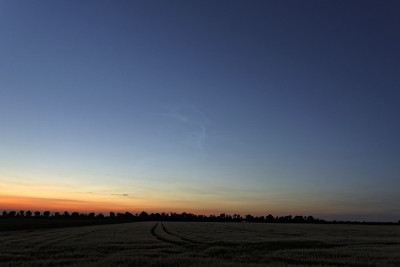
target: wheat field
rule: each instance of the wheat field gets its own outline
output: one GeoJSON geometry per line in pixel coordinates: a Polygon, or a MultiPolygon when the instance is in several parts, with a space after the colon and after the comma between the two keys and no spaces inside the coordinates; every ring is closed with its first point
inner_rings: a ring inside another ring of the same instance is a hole
{"type": "Polygon", "coordinates": [[[0,234],[0,266],[6,266],[400,266],[400,227],[396,225],[349,225],[237,223],[155,222],[137,222],[114,225],[105,225],[29,231],[5,232],[0,234]]]}

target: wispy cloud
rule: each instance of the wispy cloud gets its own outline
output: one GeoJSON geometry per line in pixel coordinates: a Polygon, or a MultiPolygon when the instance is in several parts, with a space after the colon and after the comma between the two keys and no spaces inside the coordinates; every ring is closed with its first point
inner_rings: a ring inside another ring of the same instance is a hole
{"type": "Polygon", "coordinates": [[[127,194],[109,194],[115,196],[119,196],[126,197],[130,195],[127,194]]]}
{"type": "Polygon", "coordinates": [[[209,127],[211,123],[207,116],[198,108],[193,105],[186,104],[175,107],[166,112],[159,113],[160,116],[170,119],[174,126],[170,126],[175,129],[172,130],[177,130],[176,128],[178,128],[180,136],[181,142],[189,146],[198,150],[203,150],[206,144],[208,136],[209,127]]]}
{"type": "Polygon", "coordinates": [[[161,113],[158,115],[163,116],[170,118],[180,121],[183,123],[184,123],[188,122],[188,118],[185,116],[184,116],[181,114],[174,112],[171,112],[167,113],[161,113]]]}
{"type": "Polygon", "coordinates": [[[112,196],[116,196],[127,197],[130,195],[126,193],[109,193],[93,192],[86,192],[89,194],[97,195],[112,196]]]}

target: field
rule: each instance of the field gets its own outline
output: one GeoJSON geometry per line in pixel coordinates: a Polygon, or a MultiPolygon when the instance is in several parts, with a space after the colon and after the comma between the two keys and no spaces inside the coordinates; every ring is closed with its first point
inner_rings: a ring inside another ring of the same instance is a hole
{"type": "Polygon", "coordinates": [[[303,224],[227,223],[165,222],[137,222],[114,225],[103,225],[0,233],[0,266],[7,266],[204,266],[400,266],[400,225],[349,225],[303,224]]]}

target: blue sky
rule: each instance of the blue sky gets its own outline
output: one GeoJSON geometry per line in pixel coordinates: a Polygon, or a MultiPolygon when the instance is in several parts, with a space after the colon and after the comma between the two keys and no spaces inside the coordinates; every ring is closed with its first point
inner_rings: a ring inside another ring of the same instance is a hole
{"type": "Polygon", "coordinates": [[[111,209],[114,202],[131,211],[146,209],[157,211],[191,211],[195,213],[249,213],[257,215],[311,214],[326,218],[369,220],[399,220],[400,161],[399,122],[400,86],[399,18],[400,4],[396,1],[89,1],[4,1],[0,2],[0,194],[9,197],[28,197],[50,201],[60,194],[63,199],[102,203],[111,209]]]}

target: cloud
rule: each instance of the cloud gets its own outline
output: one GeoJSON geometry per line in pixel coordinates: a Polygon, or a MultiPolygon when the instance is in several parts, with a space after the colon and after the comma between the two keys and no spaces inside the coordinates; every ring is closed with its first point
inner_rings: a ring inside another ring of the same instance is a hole
{"type": "Polygon", "coordinates": [[[183,122],[181,123],[185,123],[188,122],[188,118],[187,117],[182,115],[182,114],[172,112],[168,113],[161,113],[158,115],[167,117],[183,122]]]}
{"type": "Polygon", "coordinates": [[[89,194],[97,195],[101,195],[116,196],[127,197],[130,196],[126,193],[107,193],[91,192],[86,192],[89,194]]]}
{"type": "MultiPolygon", "coordinates": [[[[196,107],[192,105],[181,105],[171,109],[167,112],[158,113],[160,116],[168,118],[168,132],[163,131],[164,137],[169,135],[173,137],[169,140],[170,144],[172,140],[173,138],[176,143],[177,140],[182,143],[190,147],[194,148],[198,150],[203,150],[206,144],[209,134],[208,136],[209,127],[211,123],[207,116],[201,110],[196,107]]],[[[167,144],[167,148],[172,145],[167,144]]]]}
{"type": "Polygon", "coordinates": [[[203,149],[206,142],[207,136],[207,129],[206,127],[201,125],[199,129],[197,131],[193,131],[189,137],[189,139],[188,141],[198,149],[203,149]]]}

